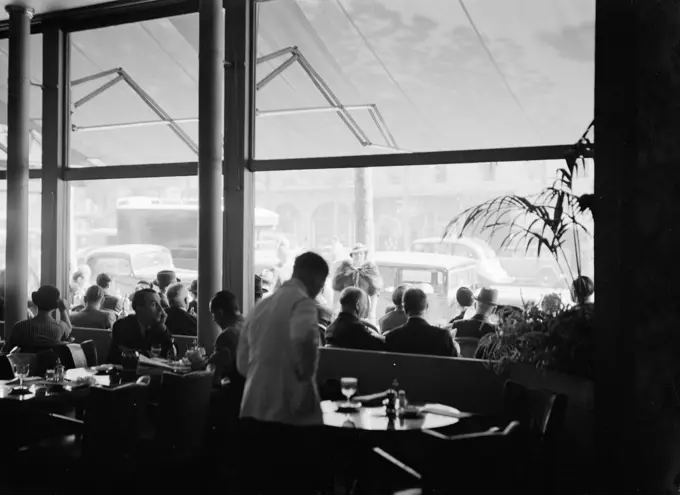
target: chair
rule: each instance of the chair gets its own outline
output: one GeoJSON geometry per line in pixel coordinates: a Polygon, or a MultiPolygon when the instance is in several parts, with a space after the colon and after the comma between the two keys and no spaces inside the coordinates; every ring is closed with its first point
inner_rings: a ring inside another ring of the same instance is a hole
{"type": "Polygon", "coordinates": [[[479,433],[458,435],[450,437],[432,431],[424,430],[422,436],[425,455],[416,469],[379,447],[373,447],[374,460],[380,481],[388,480],[390,486],[383,486],[394,492],[415,495],[430,493],[454,493],[462,495],[494,495],[498,493],[509,493],[523,486],[523,478],[517,476],[516,467],[524,461],[518,449],[521,445],[520,436],[520,426],[518,422],[511,422],[503,431],[491,430],[479,433]]]}
{"type": "Polygon", "coordinates": [[[49,485],[50,490],[64,489],[66,493],[74,489],[73,478],[78,479],[78,485],[83,486],[83,493],[101,493],[112,486],[112,481],[125,479],[136,465],[136,456],[146,413],[146,402],[147,386],[131,383],[112,388],[92,387],[86,400],[84,421],[56,414],[47,414],[42,417],[39,425],[52,434],[51,438],[21,448],[13,458],[12,474],[16,477],[14,481],[30,493],[32,488],[25,485],[44,482],[49,485]],[[41,476],[35,477],[35,464],[41,465],[41,476]],[[56,485],[63,482],[67,485],[61,488],[56,485]]]}
{"type": "Polygon", "coordinates": [[[82,350],[85,355],[88,367],[93,367],[99,365],[99,362],[97,348],[95,342],[92,340],[86,340],[80,344],[82,350]]]}
{"type": "Polygon", "coordinates": [[[65,369],[84,368],[88,366],[88,362],[85,353],[80,344],[70,343],[69,344],[61,345],[54,348],[65,369]]]}
{"type": "Polygon", "coordinates": [[[173,461],[194,460],[203,448],[208,423],[209,407],[212,389],[213,377],[212,372],[202,371],[181,375],[164,372],[160,395],[160,401],[157,409],[155,431],[151,448],[161,456],[160,462],[173,461]]]}
{"type": "Polygon", "coordinates": [[[527,441],[528,453],[533,459],[534,465],[542,467],[538,471],[541,475],[539,493],[551,494],[554,490],[549,485],[555,478],[556,459],[558,452],[557,448],[560,436],[563,430],[568,400],[564,394],[557,394],[547,391],[530,389],[512,380],[506,380],[504,387],[504,412],[506,419],[519,421],[527,441]]]}
{"type": "Polygon", "coordinates": [[[474,358],[479,344],[479,339],[474,337],[458,337],[454,340],[460,345],[460,356],[466,358],[474,358]]]}

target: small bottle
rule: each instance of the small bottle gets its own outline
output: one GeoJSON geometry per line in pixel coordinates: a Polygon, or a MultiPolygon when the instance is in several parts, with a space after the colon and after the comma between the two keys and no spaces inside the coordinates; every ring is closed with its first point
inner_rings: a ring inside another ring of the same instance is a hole
{"type": "Polygon", "coordinates": [[[60,359],[58,357],[56,362],[55,369],[55,373],[54,377],[55,381],[60,382],[64,381],[64,377],[65,369],[60,359]]]}
{"type": "Polygon", "coordinates": [[[397,394],[394,389],[390,389],[387,394],[386,411],[386,415],[388,418],[392,418],[396,417],[397,413],[397,394]]]}
{"type": "Polygon", "coordinates": [[[400,390],[398,394],[398,408],[400,412],[404,411],[408,405],[407,399],[406,398],[406,394],[404,390],[400,390]]]}
{"type": "Polygon", "coordinates": [[[171,340],[171,345],[168,351],[167,355],[167,359],[171,361],[176,361],[178,356],[178,350],[173,337],[171,340]]]}

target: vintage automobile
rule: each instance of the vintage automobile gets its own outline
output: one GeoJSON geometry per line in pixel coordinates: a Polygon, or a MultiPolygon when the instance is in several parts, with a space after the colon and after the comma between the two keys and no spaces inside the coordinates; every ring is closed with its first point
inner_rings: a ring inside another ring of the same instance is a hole
{"type": "Polygon", "coordinates": [[[162,246],[149,244],[126,244],[99,248],[88,251],[85,257],[85,262],[90,268],[92,272],[92,283],[94,283],[98,274],[107,272],[113,276],[115,283],[115,288],[123,295],[132,293],[139,280],[151,281],[155,280],[157,273],[162,270],[174,270],[178,278],[183,282],[189,283],[197,278],[197,272],[192,270],[185,270],[176,268],[170,250],[162,246]]]}
{"type": "Polygon", "coordinates": [[[415,240],[412,244],[412,252],[436,253],[468,258],[476,262],[479,282],[483,285],[506,285],[514,283],[515,279],[508,274],[492,249],[484,242],[480,240],[466,237],[458,238],[453,237],[444,239],[433,237],[415,240]]]}
{"type": "Polygon", "coordinates": [[[428,319],[431,324],[443,324],[455,315],[456,309],[455,295],[459,287],[466,286],[475,291],[478,287],[476,262],[468,258],[439,254],[389,251],[375,253],[371,258],[379,268],[383,281],[383,287],[378,302],[377,313],[378,317],[383,315],[387,307],[392,306],[392,294],[399,285],[409,283],[424,290],[428,296],[429,301],[428,319]]]}

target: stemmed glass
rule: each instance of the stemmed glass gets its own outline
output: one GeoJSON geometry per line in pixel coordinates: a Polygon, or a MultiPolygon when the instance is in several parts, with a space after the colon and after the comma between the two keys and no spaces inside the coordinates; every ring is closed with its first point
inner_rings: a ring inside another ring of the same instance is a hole
{"type": "Polygon", "coordinates": [[[15,377],[19,379],[19,385],[18,389],[14,389],[19,393],[28,393],[28,391],[23,385],[23,380],[29,375],[30,369],[29,364],[18,363],[13,365],[14,373],[15,377]]]}
{"type": "Polygon", "coordinates": [[[342,377],[341,380],[341,389],[342,393],[347,399],[343,407],[352,407],[351,397],[356,394],[358,382],[357,378],[353,377],[342,377]]]}

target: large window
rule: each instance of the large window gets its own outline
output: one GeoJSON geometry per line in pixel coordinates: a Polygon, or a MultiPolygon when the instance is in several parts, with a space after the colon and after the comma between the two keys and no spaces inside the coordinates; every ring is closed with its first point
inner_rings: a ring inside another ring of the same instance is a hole
{"type": "Polygon", "coordinates": [[[572,143],[592,118],[594,78],[594,0],[497,0],[475,1],[425,0],[289,0],[259,4],[257,84],[256,158],[283,158],[337,156],[377,153],[513,147],[572,143]]]}
{"type": "Polygon", "coordinates": [[[117,281],[117,287],[122,292],[130,292],[139,280],[153,281],[158,271],[165,269],[174,269],[181,280],[189,282],[196,278],[198,237],[198,190],[196,176],[179,178],[95,180],[71,183],[71,257],[72,271],[75,266],[89,265],[94,278],[100,272],[110,272],[117,281]]]}
{"type": "MultiPolygon", "coordinates": [[[[441,241],[447,225],[457,215],[467,208],[498,196],[514,194],[530,197],[552,183],[558,167],[564,166],[564,161],[504,163],[492,167],[493,173],[489,175],[489,164],[479,164],[358,169],[268,172],[256,174],[256,205],[258,210],[272,212],[278,216],[270,226],[257,229],[255,258],[256,270],[270,269],[281,262],[278,244],[288,245],[292,255],[307,249],[318,251],[331,263],[348,258],[351,247],[358,240],[374,246],[372,255],[383,273],[391,273],[387,286],[395,287],[392,281],[430,283],[433,297],[446,296],[451,299],[460,285],[486,285],[500,288],[506,303],[518,303],[522,298],[533,299],[551,291],[565,292],[570,281],[568,268],[561,268],[545,249],[540,255],[534,250],[526,252],[526,240],[505,248],[500,245],[507,232],[501,231],[495,235],[480,230],[469,232],[460,239],[453,236],[441,241]]],[[[583,273],[593,276],[593,238],[581,234],[581,255],[584,260],[583,273]]],[[[591,164],[574,182],[574,193],[581,194],[592,192],[592,168],[591,164]]],[[[567,247],[564,259],[571,269],[575,268],[573,253],[567,247]]],[[[579,219],[592,233],[592,217],[583,214],[579,219]]],[[[435,310],[447,317],[448,306],[443,304],[435,310]]],[[[388,304],[391,294],[386,290],[383,303],[388,304]]],[[[565,237],[566,246],[574,245],[570,238],[565,237]]]]}
{"type": "MultiPolygon", "coordinates": [[[[35,35],[30,37],[31,69],[30,110],[31,126],[29,138],[30,147],[29,156],[29,164],[31,168],[42,168],[42,137],[41,130],[42,124],[41,120],[42,114],[42,35],[35,35]]],[[[7,151],[7,137],[8,125],[7,116],[8,72],[9,41],[0,39],[0,169],[6,169],[7,151]]]]}
{"type": "Polygon", "coordinates": [[[179,162],[192,162],[197,160],[198,140],[198,14],[192,14],[75,33],[71,35],[71,96],[72,104],[71,167],[179,162]]]}

